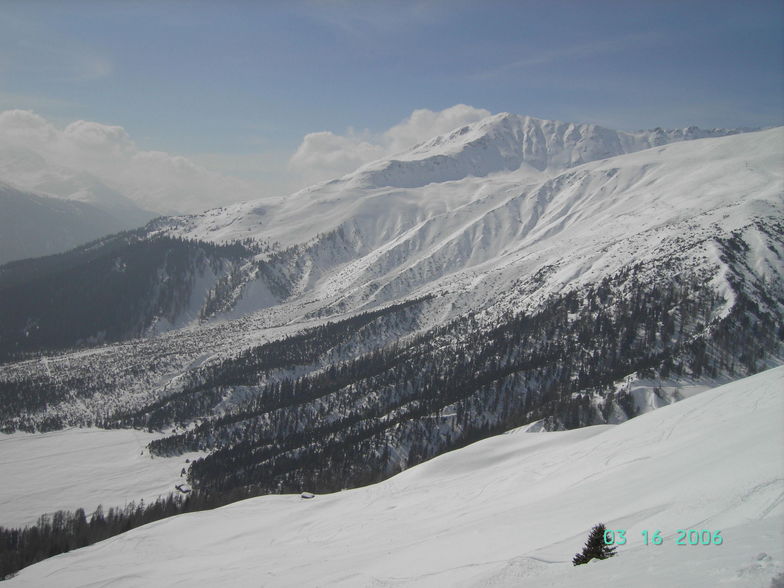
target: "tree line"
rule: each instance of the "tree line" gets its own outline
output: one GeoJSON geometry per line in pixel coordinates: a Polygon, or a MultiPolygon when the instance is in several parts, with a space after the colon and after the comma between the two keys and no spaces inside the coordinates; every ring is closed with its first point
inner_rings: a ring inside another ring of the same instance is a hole
{"type": "Polygon", "coordinates": [[[100,504],[89,516],[82,507],[73,511],[62,510],[40,516],[35,524],[19,528],[0,528],[0,580],[10,577],[23,568],[53,556],[93,544],[146,524],[179,514],[212,509],[250,497],[248,493],[240,490],[222,494],[194,492],[186,495],[171,493],[148,504],[131,502],[124,507],[111,507],[106,512],[100,504]]]}

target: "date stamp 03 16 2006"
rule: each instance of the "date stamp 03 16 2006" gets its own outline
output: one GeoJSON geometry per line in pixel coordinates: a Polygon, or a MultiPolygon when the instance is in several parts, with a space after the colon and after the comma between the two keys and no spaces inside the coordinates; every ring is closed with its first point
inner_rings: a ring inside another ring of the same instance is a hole
{"type": "MultiPolygon", "coordinates": [[[[709,530],[677,529],[677,536],[675,542],[678,545],[722,545],[724,541],[720,530],[713,531],[709,530]]],[[[606,529],[604,532],[604,543],[607,545],[614,545],[619,546],[627,543],[626,533],[626,529],[606,529]]],[[[660,529],[651,533],[647,530],[643,530],[641,533],[645,545],[661,545],[664,541],[660,529]]]]}

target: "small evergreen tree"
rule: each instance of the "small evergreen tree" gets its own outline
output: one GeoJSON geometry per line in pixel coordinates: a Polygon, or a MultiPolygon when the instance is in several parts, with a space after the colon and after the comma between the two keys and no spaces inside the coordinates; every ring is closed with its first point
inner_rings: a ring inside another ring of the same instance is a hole
{"type": "Polygon", "coordinates": [[[588,539],[581,553],[576,554],[573,559],[573,564],[575,566],[587,563],[592,559],[606,559],[615,555],[616,547],[605,544],[605,532],[606,528],[604,524],[600,523],[592,528],[588,539]]]}

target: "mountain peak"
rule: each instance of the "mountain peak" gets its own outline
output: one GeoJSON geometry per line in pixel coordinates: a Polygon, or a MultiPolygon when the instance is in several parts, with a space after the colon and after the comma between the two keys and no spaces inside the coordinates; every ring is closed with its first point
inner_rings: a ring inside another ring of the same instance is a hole
{"type": "Polygon", "coordinates": [[[503,112],[432,138],[390,158],[370,163],[344,178],[354,184],[363,186],[413,188],[436,182],[454,181],[469,176],[483,177],[498,172],[515,170],[524,166],[539,171],[559,171],[585,163],[679,141],[736,134],[737,130],[715,129],[706,131],[693,126],[674,130],[657,129],[632,133],[614,130],[591,123],[571,123],[549,120],[503,112]]]}

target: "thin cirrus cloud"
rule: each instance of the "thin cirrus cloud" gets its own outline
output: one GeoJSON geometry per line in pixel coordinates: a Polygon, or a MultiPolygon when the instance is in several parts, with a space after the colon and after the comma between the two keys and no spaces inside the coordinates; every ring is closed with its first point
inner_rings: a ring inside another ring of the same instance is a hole
{"type": "Polygon", "coordinates": [[[80,187],[96,181],[120,193],[145,209],[165,214],[196,211],[255,197],[258,192],[250,183],[209,170],[182,156],[156,151],[139,149],[123,127],[82,120],[75,121],[61,128],[30,110],[8,110],[0,113],[0,148],[3,153],[2,180],[33,190],[46,186],[46,191],[58,197],[77,198],[100,203],[100,193],[67,193],[76,185],[80,187]]]}
{"type": "MultiPolygon", "coordinates": [[[[401,32],[429,26],[440,21],[449,9],[443,2],[427,0],[414,3],[401,2],[397,3],[367,2],[309,2],[301,5],[293,4],[292,9],[302,17],[358,39],[377,45],[379,36],[397,35],[401,32]]],[[[458,4],[457,0],[451,0],[452,7],[456,9],[458,4]]]]}
{"type": "Polygon", "coordinates": [[[10,17],[0,26],[0,72],[17,76],[45,76],[49,81],[64,82],[83,82],[108,77],[114,72],[114,64],[109,54],[72,39],[63,38],[54,31],[50,30],[42,31],[39,26],[24,20],[10,17]],[[27,31],[27,36],[18,31],[27,31]]]}
{"type": "Polygon", "coordinates": [[[637,47],[662,41],[661,34],[648,32],[625,35],[617,38],[598,41],[577,45],[568,46],[548,51],[535,50],[525,57],[477,72],[472,77],[477,80],[488,79],[504,75],[513,71],[547,65],[569,60],[588,58],[622,51],[631,47],[637,47]]]}
{"type": "Polygon", "coordinates": [[[350,129],[344,134],[337,134],[330,131],[324,131],[307,134],[289,161],[289,171],[298,179],[297,184],[303,185],[342,176],[369,162],[392,155],[438,135],[489,116],[491,111],[463,104],[458,104],[440,111],[425,109],[414,110],[405,120],[381,133],[374,134],[367,131],[358,132],[350,129]]]}

